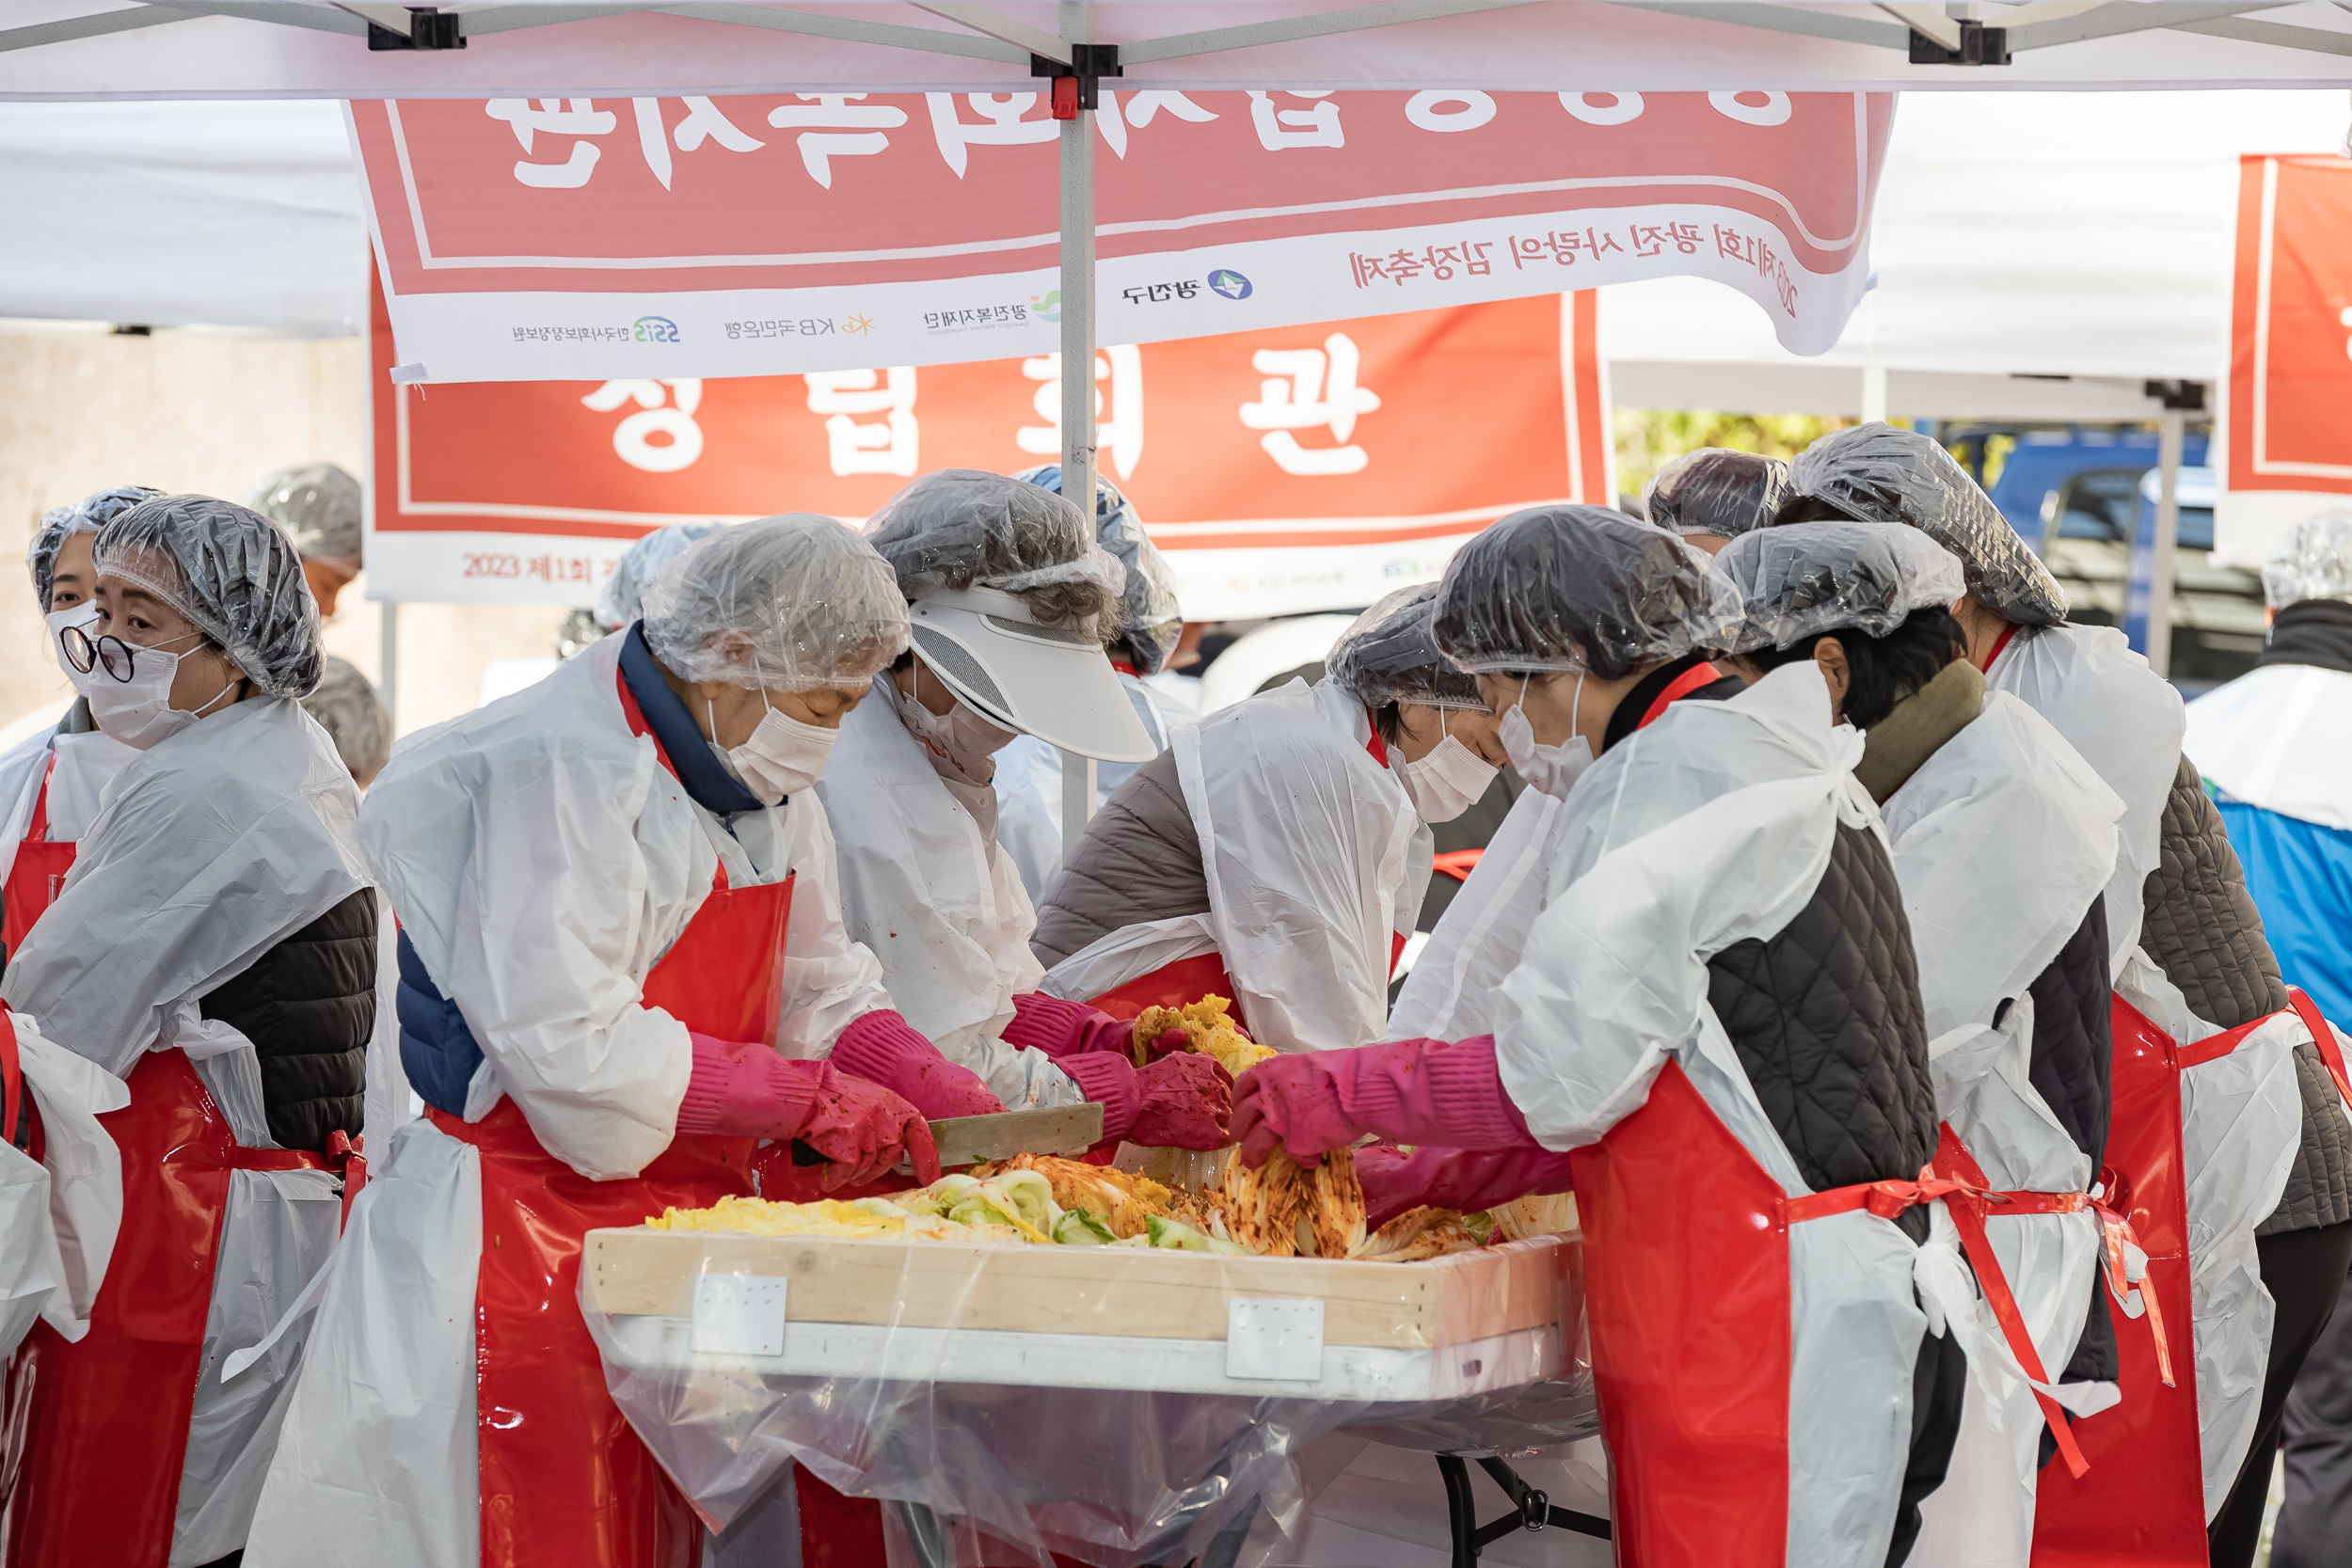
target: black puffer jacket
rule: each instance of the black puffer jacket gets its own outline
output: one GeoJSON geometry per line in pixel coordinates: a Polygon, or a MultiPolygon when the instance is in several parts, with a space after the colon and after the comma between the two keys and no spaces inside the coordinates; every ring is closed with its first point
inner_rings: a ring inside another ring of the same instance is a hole
{"type": "Polygon", "coordinates": [[[361,1126],[366,1077],[366,1052],[375,1019],[378,909],[375,890],[362,888],[278,943],[247,969],[200,1000],[201,1016],[229,1022],[254,1044],[259,1060],[265,1115],[271,1136],[285,1148],[324,1152],[328,1134],[339,1130],[357,1137],[361,1126]]]}
{"type": "MultiPolygon", "coordinates": [[[[2220,817],[2191,764],[2184,757],[2163,814],[2161,860],[2144,887],[2141,945],[2181,990],[2195,1016],[2229,1030],[2288,1006],[2286,990],[2220,817]]],[[[2257,1229],[2260,1236],[2352,1221],[2352,1127],[2346,1124],[2339,1094],[2312,1045],[2302,1044],[2294,1054],[2302,1102],[2302,1126],[2298,1148],[2279,1209],[2257,1229]]]]}
{"type": "MultiPolygon", "coordinates": [[[[1818,1191],[1878,1180],[1915,1179],[1937,1149],[1938,1123],[1911,935],[1892,862],[1873,833],[1841,825],[1813,899],[1773,938],[1743,940],[1710,958],[1709,998],[1761,1102],[1809,1186],[1818,1191]]],[[[1926,1212],[1914,1208],[1899,1222],[1916,1242],[1927,1236],[1926,1212]]]]}

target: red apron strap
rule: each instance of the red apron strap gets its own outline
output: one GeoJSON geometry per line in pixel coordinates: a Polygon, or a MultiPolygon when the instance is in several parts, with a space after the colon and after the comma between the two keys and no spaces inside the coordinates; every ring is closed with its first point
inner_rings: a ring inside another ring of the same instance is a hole
{"type": "MultiPolygon", "coordinates": [[[[1988,1193],[1985,1175],[1948,1124],[1941,1124],[1935,1167],[1960,1179],[1964,1186],[1945,1198],[1980,1287],[2015,1358],[2035,1385],[2051,1383],[2022,1317],[1984,1226],[1988,1212],[2022,1213],[2080,1212],[2088,1203],[2085,1194],[1988,1193]]],[[[2063,1412],[2053,1398],[2037,1386],[2033,1391],[2058,1452],[2074,1477],[2079,1478],[2090,1468],[2063,1412]]]]}
{"type": "Polygon", "coordinates": [[[54,750],[44,768],[42,780],[24,838],[30,841],[46,841],[48,834],[47,793],[54,774],[56,759],[54,750]]]}
{"type": "Polygon", "coordinates": [[[5,1001],[0,1001],[0,1144],[13,1145],[18,1128],[21,1099],[21,1068],[19,1047],[11,1012],[5,1001]]]}
{"type": "Polygon", "coordinates": [[[2319,1054],[2348,1107],[2352,1109],[2352,1073],[2348,1073],[2346,1062],[2341,1044],[2328,1022],[2310,997],[2301,989],[2289,989],[2290,1005],[2311,1032],[2319,1054]]]}
{"type": "Polygon", "coordinates": [[[1988,654],[1980,669],[1980,673],[1989,673],[1991,668],[2014,637],[2018,628],[2016,625],[2012,624],[2006,626],[1988,654]]]}
{"type": "Polygon", "coordinates": [[[1718,669],[1709,662],[1702,661],[1674,679],[1650,705],[1635,728],[1645,727],[1661,716],[1672,704],[1694,690],[1716,682],[1724,678],[1718,669]]]}
{"type": "Polygon", "coordinates": [[[2160,1379],[2165,1387],[2176,1387],[2163,1314],[2153,1280],[2144,1277],[2136,1283],[2129,1276],[2129,1252],[2135,1250],[2147,1257],[2127,1216],[2131,1204],[2119,1174],[2110,1167],[2100,1169],[2102,1197],[2090,1203],[2102,1225],[2107,1287],[2119,1307],[2128,1310],[2131,1293],[2137,1287],[2152,1335],[2160,1379]]]}
{"type": "Polygon", "coordinates": [[[2198,1041],[2172,1046],[2175,1065],[2182,1070],[2216,1060],[2232,1053],[2248,1036],[2278,1015],[2272,1013],[2225,1032],[2198,1041]]]}
{"type": "Polygon", "coordinates": [[[1378,765],[1385,768],[1389,766],[1388,750],[1375,728],[1367,744],[1367,752],[1378,765]]]}
{"type": "Polygon", "coordinates": [[[1473,847],[1437,854],[1433,859],[1433,871],[1465,882],[1480,862],[1484,849],[1473,847]]]}
{"type": "Polygon", "coordinates": [[[1115,672],[1136,678],[1140,678],[1137,669],[1132,662],[1114,658],[1110,662],[1115,672]]]}

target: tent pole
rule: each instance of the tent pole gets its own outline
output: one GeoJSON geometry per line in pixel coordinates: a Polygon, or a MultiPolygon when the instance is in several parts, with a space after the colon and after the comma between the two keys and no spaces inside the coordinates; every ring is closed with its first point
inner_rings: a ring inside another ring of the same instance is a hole
{"type": "MultiPolygon", "coordinates": [[[[1094,510],[1096,429],[1094,375],[1095,219],[1093,113],[1080,106],[1074,118],[1059,122],[1059,255],[1062,465],[1062,493],[1092,517],[1094,510]]],[[[1096,761],[1066,752],[1061,753],[1063,860],[1071,860],[1095,809],[1096,761]]],[[[1067,42],[1091,42],[1089,6],[1083,0],[1061,0],[1060,32],[1067,42]]]]}
{"type": "Polygon", "coordinates": [[[2159,486],[2148,579],[2149,599],[2146,636],[2146,656],[2152,668],[2160,675],[2169,675],[2170,617],[2178,526],[2178,479],[2184,447],[2185,414],[2169,409],[2160,416],[2159,486]]]}
{"type": "Polygon", "coordinates": [[[398,627],[399,602],[386,599],[381,606],[381,634],[379,661],[380,676],[378,684],[380,699],[392,721],[392,730],[395,736],[400,734],[397,719],[397,677],[399,643],[398,627]]]}

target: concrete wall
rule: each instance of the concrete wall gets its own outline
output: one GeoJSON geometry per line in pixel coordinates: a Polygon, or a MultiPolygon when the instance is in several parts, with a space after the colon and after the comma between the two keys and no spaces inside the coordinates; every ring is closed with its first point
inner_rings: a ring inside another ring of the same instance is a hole
{"type": "MultiPolygon", "coordinates": [[[[190,331],[138,337],[0,329],[0,550],[18,562],[42,511],[110,484],[133,483],[242,499],[251,483],[276,467],[321,457],[363,474],[362,355],[358,338],[304,341],[237,337],[190,331]]],[[[561,611],[555,609],[411,605],[402,608],[398,728],[405,734],[471,709],[487,660],[546,657],[561,611]]],[[[71,694],[51,655],[28,578],[0,566],[0,729],[71,694]]],[[[379,679],[380,616],[361,578],[341,596],[339,614],[326,628],[326,647],[379,679]]]]}

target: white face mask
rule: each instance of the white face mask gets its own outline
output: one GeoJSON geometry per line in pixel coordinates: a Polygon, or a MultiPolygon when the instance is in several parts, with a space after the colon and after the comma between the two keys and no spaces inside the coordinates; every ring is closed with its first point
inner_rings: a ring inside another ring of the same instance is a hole
{"type": "MultiPolygon", "coordinates": [[[[1555,799],[1565,800],[1578,778],[1596,759],[1589,740],[1577,734],[1559,746],[1540,746],[1535,742],[1533,728],[1522,708],[1527,681],[1523,676],[1520,699],[1505,713],[1499,726],[1500,736],[1512,764],[1529,786],[1555,799]]],[[[1580,671],[1578,685],[1570,705],[1572,714],[1580,697],[1585,673],[1580,671]]]]}
{"type": "Polygon", "coordinates": [[[83,678],[83,689],[100,731],[141,752],[196,723],[233,690],[240,677],[234,673],[214,698],[193,710],[172,708],[168,699],[183,655],[134,645],[133,673],[129,681],[116,681],[100,667],[83,678]]]}
{"type": "MultiPolygon", "coordinates": [[[[721,749],[713,742],[739,781],[768,807],[777,806],[791,795],[810,788],[820,774],[839,734],[838,728],[828,728],[799,721],[774,708],[761,691],[766,713],[745,743],[731,749],[721,749]]],[[[715,712],[707,698],[707,714],[713,736],[716,732],[715,712]]]]}
{"type": "Polygon", "coordinates": [[[79,626],[87,632],[96,620],[98,610],[95,601],[87,600],[82,603],[48,612],[44,617],[49,631],[51,650],[58,665],[76,690],[87,693],[94,673],[87,674],[75,668],[64,652],[62,634],[71,627],[79,626]]]}
{"type": "MultiPolygon", "coordinates": [[[[1408,763],[1400,751],[1394,759],[1422,821],[1433,825],[1453,820],[1485,794],[1500,768],[1485,761],[1449,733],[1441,733],[1441,741],[1419,761],[1408,763]]],[[[1439,709],[1442,731],[1445,710],[1439,709]]]]}
{"type": "MultiPolygon", "coordinates": [[[[900,692],[894,681],[889,684],[897,711],[912,736],[922,745],[942,777],[977,786],[986,786],[993,780],[993,755],[1016,738],[1018,733],[1002,729],[980,717],[958,699],[946,715],[934,714],[916,698],[900,692]]],[[[918,682],[922,678],[923,667],[919,658],[915,665],[918,682]]]]}

